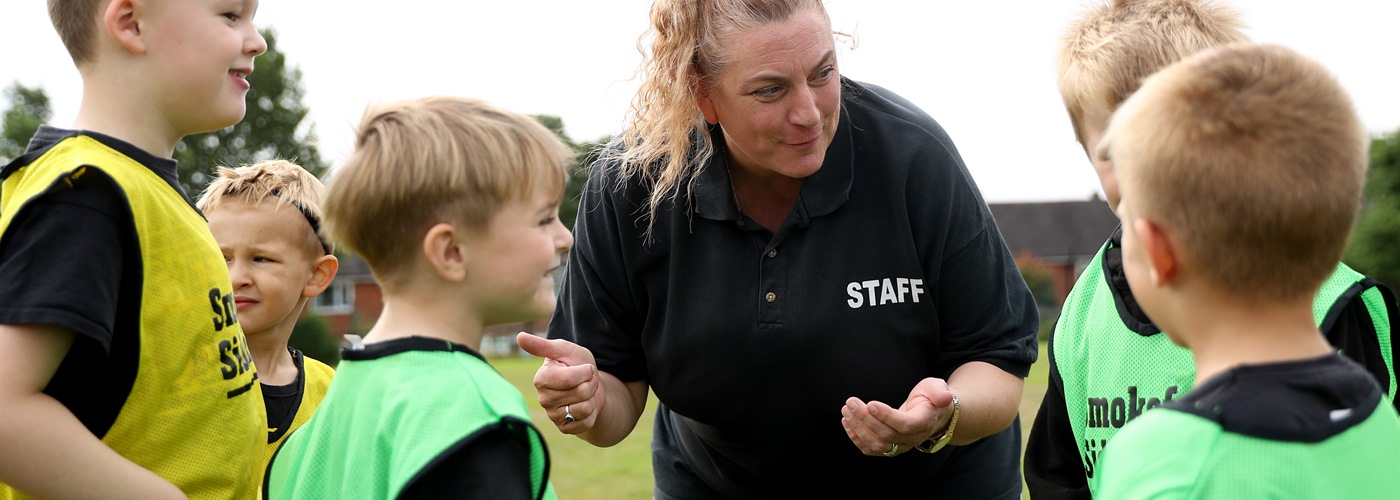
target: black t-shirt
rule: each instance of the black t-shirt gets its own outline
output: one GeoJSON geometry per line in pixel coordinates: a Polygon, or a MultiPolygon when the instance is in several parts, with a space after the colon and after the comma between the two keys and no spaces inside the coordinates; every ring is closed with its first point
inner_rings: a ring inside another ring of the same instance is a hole
{"type": "Polygon", "coordinates": [[[1327,440],[1365,420],[1378,405],[1387,403],[1375,379],[1360,365],[1342,356],[1327,355],[1317,358],[1257,365],[1241,365],[1211,377],[1182,397],[1163,404],[1164,408],[1189,413],[1219,424],[1222,431],[1276,441],[1315,443],[1327,440]],[[1356,410],[1346,418],[1333,418],[1332,414],[1338,407],[1356,410]]]}
{"type": "Polygon", "coordinates": [[[290,428],[303,399],[306,377],[303,356],[299,350],[289,347],[288,351],[292,355],[294,366],[297,372],[296,376],[292,383],[284,385],[275,385],[261,384],[261,388],[265,406],[269,431],[268,438],[268,443],[274,443],[284,435],[290,428]]]}
{"type": "MultiPolygon", "coordinates": [[[[43,324],[60,326],[76,332],[75,342],[44,391],[66,406],[95,435],[102,437],[113,424],[135,380],[139,353],[139,316],[143,274],[139,244],[130,209],[122,191],[111,178],[95,168],[37,197],[21,208],[0,240],[0,324],[43,324]]],[[[76,133],[89,136],[146,166],[179,190],[174,160],[155,157],[126,142],[100,134],[42,126],[30,142],[28,152],[0,170],[1,179],[26,166],[54,144],[76,133]]]]}
{"type": "Polygon", "coordinates": [[[408,482],[398,496],[398,500],[421,499],[479,499],[483,500],[532,499],[533,487],[529,472],[530,450],[518,437],[501,426],[491,426],[465,439],[433,460],[414,478],[408,482]]]}
{"type": "MultiPolygon", "coordinates": [[[[841,429],[839,409],[848,396],[900,405],[923,377],[945,377],[967,362],[984,361],[1023,377],[1036,357],[1037,310],[986,206],[949,137],[936,122],[907,101],[879,87],[843,80],[841,121],[821,169],[805,180],[795,207],[774,234],[736,208],[725,164],[724,141],[717,127],[711,131],[718,150],[693,186],[657,209],[652,242],[647,240],[646,189],[639,181],[618,188],[616,165],[595,164],[580,204],[573,249],[549,337],[570,339],[592,350],[601,369],[625,381],[646,380],[664,407],[656,427],[674,423],[673,442],[655,444],[678,450],[680,462],[726,496],[762,496],[806,490],[931,494],[956,492],[979,498],[1020,495],[1018,429],[1009,429],[994,439],[932,455],[911,452],[892,459],[863,456],[841,429]]],[[[668,469],[657,465],[658,485],[668,469]]]]}

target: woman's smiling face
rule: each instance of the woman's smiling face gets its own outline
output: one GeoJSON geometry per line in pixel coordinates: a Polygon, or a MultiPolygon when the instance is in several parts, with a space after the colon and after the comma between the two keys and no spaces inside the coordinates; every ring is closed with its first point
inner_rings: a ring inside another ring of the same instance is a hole
{"type": "Polygon", "coordinates": [[[763,176],[777,174],[792,178],[805,178],[820,169],[838,124],[841,86],[836,63],[835,46],[828,20],[819,10],[806,9],[797,12],[789,19],[757,28],[730,34],[724,42],[729,51],[726,64],[713,85],[703,88],[698,103],[707,121],[721,125],[731,161],[752,175],[763,176]]]}

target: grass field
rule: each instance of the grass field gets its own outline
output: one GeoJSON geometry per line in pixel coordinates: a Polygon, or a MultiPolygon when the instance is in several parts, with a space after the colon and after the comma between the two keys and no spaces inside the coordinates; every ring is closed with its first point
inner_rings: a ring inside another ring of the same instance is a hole
{"type": "MultiPolygon", "coordinates": [[[[505,377],[520,389],[532,410],[531,415],[535,424],[544,434],[552,459],[551,479],[561,499],[649,499],[652,495],[652,478],[650,456],[650,442],[656,399],[652,396],[635,430],[622,442],[610,448],[597,448],[577,438],[559,433],[536,402],[536,396],[531,380],[540,363],[539,359],[521,358],[493,358],[491,362],[505,377]]],[[[1022,424],[1027,432],[1047,385],[1047,363],[1042,342],[1042,352],[1027,381],[1021,407],[1022,424]]]]}

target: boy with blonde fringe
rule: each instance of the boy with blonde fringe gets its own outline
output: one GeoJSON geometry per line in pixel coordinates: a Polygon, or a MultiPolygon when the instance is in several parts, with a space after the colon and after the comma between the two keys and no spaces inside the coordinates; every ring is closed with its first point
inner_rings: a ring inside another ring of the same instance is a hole
{"type": "Polygon", "coordinates": [[[1400,486],[1400,420],[1376,381],[1363,367],[1339,355],[1320,334],[1314,320],[1313,299],[1341,256],[1359,209],[1366,168],[1368,139],[1345,91],[1321,65],[1283,47],[1237,44],[1198,54],[1155,74],[1113,115],[1097,154],[1118,167],[1122,198],[1117,210],[1123,222],[1122,252],[1127,278],[1142,308],[1168,332],[1172,341],[1190,349],[1197,368],[1193,391],[1128,424],[1103,451],[1095,492],[1105,498],[1394,498],[1400,486]]]}
{"type": "Polygon", "coordinates": [[[236,317],[229,275],[205,221],[178,185],[173,150],[183,136],[221,129],[241,121],[246,110],[247,77],[266,45],[253,23],[258,0],[201,1],[137,0],[48,0],[50,19],[84,82],[81,103],[70,129],[43,126],[30,141],[27,152],[0,170],[0,440],[0,498],[243,499],[256,496],[259,458],[265,446],[264,412],[256,373],[236,317]]]}
{"type": "Polygon", "coordinates": [[[549,461],[542,436],[532,424],[522,394],[495,371],[478,351],[485,326],[549,317],[555,305],[553,274],[573,240],[557,216],[572,151],[547,129],[533,120],[471,99],[435,97],[371,108],[360,125],[355,151],[330,179],[326,204],[327,224],[334,239],[365,259],[384,292],[384,311],[359,348],[344,350],[335,380],[314,419],[290,436],[270,466],[264,486],[265,498],[554,498],[548,478],[549,461]]]}
{"type": "Polygon", "coordinates": [[[248,347],[258,371],[267,417],[267,450],[259,471],[263,470],[288,434],[308,421],[328,389],[334,369],[288,346],[288,341],[307,301],[323,292],[332,282],[339,267],[331,244],[321,233],[321,202],[323,187],[319,180],[301,167],[285,160],[272,160],[235,168],[220,167],[217,178],[206,188],[197,205],[209,221],[209,226],[228,266],[237,316],[248,341],[248,347]]]}
{"type": "MultiPolygon", "coordinates": [[[[1188,350],[1172,344],[1138,304],[1124,276],[1120,226],[1084,270],[1066,300],[1049,343],[1050,383],[1027,440],[1024,468],[1028,490],[1034,498],[1089,498],[1100,452],[1121,427],[1149,410],[1178,398],[1192,387],[1196,369],[1188,350]]],[[[1113,162],[1093,156],[1113,111],[1152,73],[1199,51],[1246,40],[1238,13],[1222,2],[1206,0],[1110,0],[1092,7],[1068,27],[1058,57],[1059,89],[1076,134],[1094,166],[1111,209],[1118,210],[1119,186],[1113,162]]],[[[1314,319],[1328,341],[1345,355],[1364,365],[1392,400],[1397,386],[1391,333],[1396,301],[1388,288],[1334,261],[1332,275],[1324,282],[1313,302],[1314,319]]]]}

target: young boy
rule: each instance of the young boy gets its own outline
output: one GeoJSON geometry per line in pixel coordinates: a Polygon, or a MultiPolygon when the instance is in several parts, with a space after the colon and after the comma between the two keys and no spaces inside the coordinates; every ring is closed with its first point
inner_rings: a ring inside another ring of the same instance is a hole
{"type": "MultiPolygon", "coordinates": [[[[1079,278],[1064,305],[1049,346],[1051,381],[1027,441],[1024,468],[1028,489],[1034,498],[1088,498],[1099,452],[1121,426],[1152,408],[1182,396],[1192,386],[1196,370],[1188,351],[1172,344],[1137,304],[1122,272],[1121,229],[1113,234],[1079,278]]],[[[1117,0],[1093,8],[1070,25],[1059,54],[1059,87],[1078,139],[1087,153],[1095,150],[1112,111],[1139,87],[1141,80],[1157,70],[1201,50],[1245,40],[1238,13],[1223,4],[1204,0],[1117,0]]],[[[1393,400],[1396,386],[1391,333],[1395,300],[1386,287],[1334,262],[1334,271],[1315,296],[1314,317],[1327,340],[1345,355],[1363,364],[1393,400]]],[[[1113,163],[1090,155],[1111,208],[1117,210],[1119,191],[1113,163]]]]}
{"type": "Polygon", "coordinates": [[[82,102],[71,130],[43,126],[30,141],[28,152],[0,170],[0,451],[0,498],[32,496],[54,498],[250,498],[257,493],[256,465],[265,444],[263,407],[251,359],[235,316],[232,286],[206,222],[178,186],[172,152],[182,136],[227,127],[244,117],[248,73],[267,45],[252,24],[258,1],[49,0],[50,18],[84,79],[82,102]]]}
{"type": "Polygon", "coordinates": [[[339,265],[329,242],[321,233],[322,182],[301,167],[288,161],[273,160],[236,168],[219,168],[218,176],[206,189],[196,206],[206,214],[210,229],[224,256],[232,280],[235,307],[258,373],[267,415],[267,447],[260,471],[264,469],[287,434],[307,422],[324,396],[334,373],[332,368],[288,346],[288,341],[307,300],[321,294],[333,281],[339,265]]]}
{"type": "Polygon", "coordinates": [[[1357,214],[1366,171],[1368,138],[1345,92],[1323,67],[1284,47],[1238,44],[1199,53],[1152,76],[1113,116],[1098,151],[1118,167],[1122,199],[1117,210],[1123,222],[1122,251],[1127,278],[1141,307],[1179,344],[1190,349],[1197,368],[1195,389],[1128,424],[1106,447],[1094,482],[1096,494],[1109,498],[1394,498],[1400,488],[1400,421],[1373,377],[1360,365],[1335,353],[1316,328],[1312,300],[1340,257],[1357,214]]]}
{"type": "Polygon", "coordinates": [[[354,153],[330,180],[326,207],[328,227],[335,240],[365,259],[383,290],[384,312],[364,339],[364,347],[344,350],[335,380],[314,419],[289,437],[272,462],[264,485],[266,498],[553,498],[544,439],[533,426],[522,395],[490,366],[478,351],[485,326],[548,317],[555,305],[552,276],[573,238],[556,216],[572,151],[535,120],[473,100],[436,97],[373,108],[361,124],[354,153]]]}

